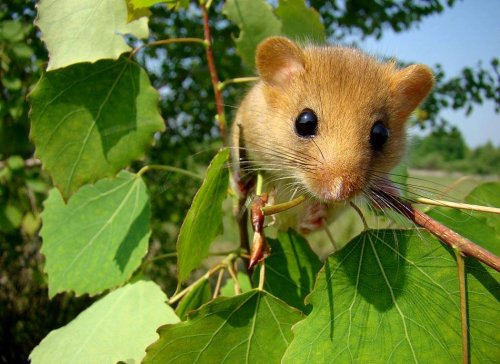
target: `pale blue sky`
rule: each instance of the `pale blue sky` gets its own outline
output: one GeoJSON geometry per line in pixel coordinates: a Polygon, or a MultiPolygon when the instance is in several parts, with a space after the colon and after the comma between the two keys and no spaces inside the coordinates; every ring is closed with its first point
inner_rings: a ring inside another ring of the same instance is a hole
{"type": "MultiPolygon", "coordinates": [[[[359,43],[360,47],[368,52],[385,56],[394,56],[404,61],[424,63],[432,66],[437,63],[441,63],[447,75],[453,76],[466,66],[475,66],[480,60],[485,64],[489,64],[490,60],[495,57],[500,58],[500,0],[458,0],[452,9],[446,9],[443,13],[425,18],[419,26],[409,31],[398,34],[387,30],[381,40],[368,39],[359,43]]],[[[492,102],[476,108],[470,116],[466,117],[464,112],[446,112],[442,115],[453,123],[459,126],[469,146],[476,146],[489,140],[500,146],[500,114],[495,114],[492,102]]]]}

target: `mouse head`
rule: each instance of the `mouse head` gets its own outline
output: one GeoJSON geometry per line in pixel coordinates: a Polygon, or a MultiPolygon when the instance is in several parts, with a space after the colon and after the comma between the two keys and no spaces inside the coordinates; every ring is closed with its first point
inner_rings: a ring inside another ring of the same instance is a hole
{"type": "Polygon", "coordinates": [[[429,93],[434,83],[433,76],[429,68],[423,65],[414,65],[401,69],[396,68],[395,62],[383,63],[355,49],[325,46],[309,46],[302,48],[288,39],[281,37],[272,37],[261,43],[257,49],[256,63],[262,82],[260,86],[262,91],[261,115],[265,115],[254,123],[260,141],[267,140],[268,146],[266,150],[273,148],[274,153],[265,152],[255,157],[271,165],[279,163],[285,166],[282,171],[313,196],[327,202],[344,201],[362,192],[382,179],[400,161],[405,149],[405,122],[411,113],[429,93]]]}

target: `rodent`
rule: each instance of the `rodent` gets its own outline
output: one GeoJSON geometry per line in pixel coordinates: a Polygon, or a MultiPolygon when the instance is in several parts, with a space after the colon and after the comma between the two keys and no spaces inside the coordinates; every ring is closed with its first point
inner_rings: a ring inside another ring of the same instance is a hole
{"type": "Polygon", "coordinates": [[[276,188],[278,200],[289,198],[293,194],[305,194],[310,197],[307,205],[302,208],[298,223],[299,229],[305,232],[319,228],[331,214],[331,206],[343,204],[358,195],[369,193],[371,188],[392,188],[386,176],[399,162],[404,154],[406,141],[405,124],[408,117],[430,92],[434,84],[433,74],[427,66],[418,64],[398,69],[395,62],[382,62],[356,49],[337,46],[322,46],[310,45],[302,47],[285,37],[271,37],[261,43],[256,50],[256,65],[260,78],[243,99],[237,111],[231,135],[234,173],[239,183],[258,171],[263,171],[268,187],[276,188]]]}

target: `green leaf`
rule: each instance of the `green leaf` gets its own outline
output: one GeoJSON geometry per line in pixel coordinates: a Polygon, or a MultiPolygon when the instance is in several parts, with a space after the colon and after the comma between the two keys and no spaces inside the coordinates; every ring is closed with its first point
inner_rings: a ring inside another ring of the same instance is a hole
{"type": "MultiPolygon", "coordinates": [[[[245,293],[251,290],[252,289],[252,285],[249,277],[247,273],[237,272],[237,276],[238,282],[240,286],[241,293],[245,293]]],[[[234,282],[233,278],[229,278],[221,289],[220,293],[222,296],[231,297],[235,295],[234,282]]]]}
{"type": "Polygon", "coordinates": [[[159,329],[160,339],[148,348],[144,363],[174,363],[178,364],[205,363],[278,363],[291,340],[291,326],[303,317],[300,313],[264,291],[253,290],[247,293],[230,298],[220,297],[190,315],[188,321],[173,325],[165,325],[159,329]]]}
{"type": "Polygon", "coordinates": [[[11,203],[4,204],[0,202],[0,231],[5,232],[9,232],[15,230],[21,226],[22,218],[22,213],[19,208],[14,205],[10,204],[11,203]]]}
{"type": "Polygon", "coordinates": [[[133,284],[129,284],[110,293],[85,310],[66,326],[50,332],[32,352],[30,356],[31,363],[115,363],[122,361],[129,363],[139,363],[145,355],[145,348],[159,337],[155,331],[159,326],[169,323],[175,323],[180,321],[173,311],[165,302],[167,297],[154,282],[139,281],[133,284]]]}
{"type": "Polygon", "coordinates": [[[281,34],[281,23],[274,15],[271,7],[265,0],[227,0],[223,8],[223,12],[227,18],[237,25],[240,30],[239,36],[235,40],[238,53],[244,62],[250,67],[254,67],[255,63],[255,51],[258,44],[267,37],[281,34]]]}
{"type": "MultiPolygon", "coordinates": [[[[489,250],[500,257],[500,215],[474,211],[461,210],[453,208],[436,207],[430,210],[427,214],[438,221],[460,234],[478,244],[489,250]]],[[[485,205],[500,207],[500,182],[489,182],[481,185],[477,187],[465,198],[465,202],[472,204],[485,205]]]]}
{"type": "Polygon", "coordinates": [[[208,250],[214,238],[222,232],[222,203],[226,196],[228,187],[228,173],[226,164],[229,154],[229,149],[223,149],[214,157],[207,170],[205,179],[195,196],[188,212],[181,227],[177,242],[177,251],[178,255],[177,262],[179,284],[187,279],[191,271],[199,266],[204,258],[208,257],[208,250]]]}
{"type": "MultiPolygon", "coordinates": [[[[480,185],[475,188],[465,199],[466,202],[471,204],[484,205],[496,207],[500,208],[500,182],[489,182],[480,185]]],[[[500,236],[500,215],[496,214],[475,212],[475,216],[481,216],[485,218],[488,225],[495,229],[497,236],[500,236]]],[[[496,248],[500,249],[500,244],[498,244],[496,248]]],[[[500,256],[500,251],[496,254],[500,256]]]]}
{"type": "Polygon", "coordinates": [[[7,159],[7,164],[10,169],[14,171],[20,170],[24,168],[24,161],[22,157],[20,156],[12,156],[7,159]]]}
{"type": "Polygon", "coordinates": [[[13,43],[20,42],[24,40],[23,25],[21,21],[13,20],[3,20],[0,24],[0,39],[8,43],[13,43]]]}
{"type": "MultiPolygon", "coordinates": [[[[322,264],[318,257],[312,250],[306,240],[296,232],[290,229],[286,232],[281,231],[278,233],[277,240],[269,238],[268,242],[271,248],[271,256],[265,260],[266,277],[265,275],[264,289],[270,293],[283,300],[290,305],[297,308],[306,313],[311,310],[304,305],[304,299],[312,290],[317,274],[321,268],[322,264]]],[[[259,269],[255,270],[253,277],[255,283],[259,278],[260,264],[259,269]]]]}
{"type": "Polygon", "coordinates": [[[136,64],[125,59],[117,61],[103,61],[93,64],[80,64],[45,74],[30,95],[32,124],[31,135],[36,147],[36,154],[41,160],[57,186],[66,198],[82,185],[114,174],[132,161],[141,157],[152,140],[153,133],[164,129],[164,124],[158,110],[158,94],[150,84],[146,72],[136,64]]]}
{"type": "Polygon", "coordinates": [[[181,1],[183,0],[129,0],[132,6],[136,9],[151,7],[152,6],[160,3],[164,4],[170,9],[171,9],[183,2],[181,1]]]}
{"type": "Polygon", "coordinates": [[[43,226],[41,232],[43,243],[41,251],[46,257],[45,271],[48,275],[49,293],[50,298],[59,292],[72,290],[78,295],[86,293],[93,295],[126,282],[140,263],[147,251],[149,235],[150,204],[145,185],[141,178],[123,170],[115,179],[104,179],[93,185],[84,186],[65,204],[58,190],[54,189],[49,193],[42,216],[43,226]]]}
{"type": "Polygon", "coordinates": [[[39,214],[35,215],[31,212],[27,212],[24,216],[22,220],[21,227],[23,232],[29,236],[33,236],[38,230],[41,224],[41,219],[39,214]]]}
{"type": "Polygon", "coordinates": [[[181,320],[185,320],[189,312],[198,308],[208,301],[212,298],[212,294],[209,279],[205,279],[196,284],[192,289],[179,303],[176,309],[176,313],[181,320]]]}
{"type": "Polygon", "coordinates": [[[321,21],[321,18],[318,12],[312,7],[307,7],[305,0],[279,0],[279,4],[276,10],[276,14],[281,21],[282,25],[282,33],[287,36],[298,41],[310,41],[321,44],[326,41],[325,29],[321,21]]]}
{"type": "Polygon", "coordinates": [[[47,70],[53,70],[73,64],[83,62],[93,62],[103,59],[117,59],[122,53],[130,51],[131,47],[127,45],[124,39],[124,35],[130,35],[140,38],[146,38],[148,34],[148,21],[146,17],[127,23],[127,7],[125,1],[103,0],[88,0],[84,1],[76,0],[45,0],[38,3],[38,16],[35,23],[41,30],[42,38],[49,52],[49,61],[47,70]]]}
{"type": "MultiPolygon", "coordinates": [[[[308,298],[313,307],[311,314],[293,328],[294,338],[283,359],[283,363],[321,363],[325,362],[394,363],[418,362],[425,363],[456,363],[461,361],[461,328],[457,271],[454,253],[444,247],[429,234],[420,230],[377,230],[363,233],[340,251],[329,258],[319,275],[315,289],[308,298]]],[[[467,259],[469,322],[471,345],[471,362],[495,362],[500,356],[500,328],[498,324],[498,302],[500,294],[499,274],[484,267],[476,261],[467,259]]]]}

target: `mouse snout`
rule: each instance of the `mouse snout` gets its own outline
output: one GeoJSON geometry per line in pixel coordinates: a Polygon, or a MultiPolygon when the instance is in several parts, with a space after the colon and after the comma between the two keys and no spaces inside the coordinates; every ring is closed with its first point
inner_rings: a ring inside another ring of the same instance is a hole
{"type": "Polygon", "coordinates": [[[364,185],[364,179],[360,176],[349,173],[331,174],[333,173],[322,173],[314,179],[310,187],[313,193],[323,200],[330,202],[339,202],[348,200],[361,191],[364,185]]]}

